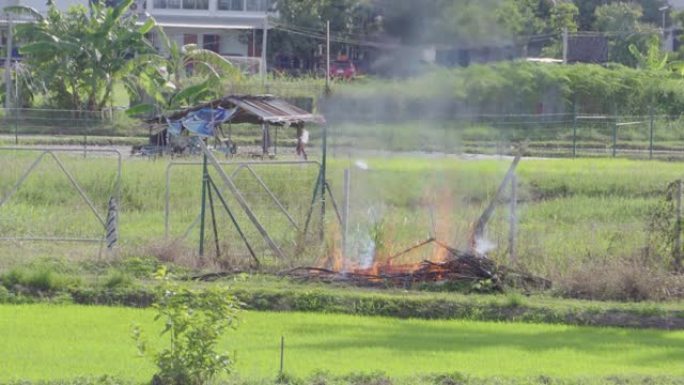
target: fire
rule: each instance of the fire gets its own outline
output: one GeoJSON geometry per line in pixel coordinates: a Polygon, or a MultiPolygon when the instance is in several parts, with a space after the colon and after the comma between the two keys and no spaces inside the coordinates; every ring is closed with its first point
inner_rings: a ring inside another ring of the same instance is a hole
{"type": "Polygon", "coordinates": [[[448,187],[444,187],[436,191],[427,191],[422,198],[423,207],[431,207],[430,218],[431,236],[426,241],[420,242],[408,248],[404,245],[395,245],[393,241],[394,237],[399,231],[396,223],[382,223],[381,242],[373,237],[378,235],[369,230],[369,234],[356,240],[361,246],[355,253],[354,257],[344,256],[342,240],[338,229],[331,229],[330,234],[334,234],[328,240],[326,256],[317,263],[317,268],[334,271],[343,274],[356,274],[368,277],[378,277],[392,275],[412,274],[424,270],[427,262],[435,264],[447,262],[453,255],[453,250],[435,239],[448,239],[455,231],[453,222],[455,207],[452,190],[448,187]]]}

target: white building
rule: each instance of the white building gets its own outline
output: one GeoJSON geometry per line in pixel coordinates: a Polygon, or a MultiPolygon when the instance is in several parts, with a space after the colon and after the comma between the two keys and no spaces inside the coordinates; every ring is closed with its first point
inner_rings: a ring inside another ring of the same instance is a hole
{"type": "Polygon", "coordinates": [[[684,0],[669,0],[668,2],[670,6],[677,10],[679,10],[684,9],[684,0]]]}
{"type": "MultiPolygon", "coordinates": [[[[149,16],[154,17],[159,25],[163,27],[168,36],[180,44],[197,44],[226,56],[245,58],[245,62],[249,62],[250,57],[260,57],[260,42],[255,31],[264,29],[272,0],[138,0],[131,11],[139,12],[142,20],[149,16]]],[[[47,12],[47,0],[0,0],[0,8],[12,5],[23,5],[32,7],[42,13],[47,12]]],[[[59,9],[65,10],[70,6],[76,4],[88,5],[88,0],[53,0],[59,9]]],[[[3,15],[0,23],[1,45],[5,48],[7,31],[7,15],[3,15]]]]}

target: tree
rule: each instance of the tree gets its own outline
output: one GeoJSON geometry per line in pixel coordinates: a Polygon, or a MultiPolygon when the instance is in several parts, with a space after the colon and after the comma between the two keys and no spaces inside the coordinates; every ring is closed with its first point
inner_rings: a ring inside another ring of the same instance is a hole
{"type": "Polygon", "coordinates": [[[111,103],[114,84],[125,77],[130,68],[129,64],[136,56],[154,52],[152,45],[144,36],[155,27],[155,20],[149,19],[141,26],[136,25],[137,17],[127,11],[134,0],[124,0],[114,7],[108,7],[97,2],[92,2],[89,9],[82,6],[73,6],[65,13],[60,11],[53,2],[49,3],[47,15],[43,16],[33,8],[22,6],[7,7],[5,11],[31,15],[36,21],[15,26],[17,39],[28,42],[21,47],[20,51],[29,67],[34,84],[40,85],[33,91],[45,93],[48,104],[54,107],[79,110],[99,110],[111,103]]]}
{"type": "Polygon", "coordinates": [[[503,0],[497,11],[499,21],[508,31],[518,37],[534,35],[546,33],[547,25],[547,21],[550,15],[549,13],[550,7],[545,1],[527,0],[503,0]]]}
{"type": "Polygon", "coordinates": [[[609,60],[615,62],[631,66],[637,66],[638,60],[633,53],[635,50],[641,52],[646,52],[654,39],[658,39],[659,33],[658,29],[650,25],[640,22],[643,12],[641,6],[635,3],[612,3],[597,7],[595,11],[595,21],[594,25],[596,30],[603,32],[609,37],[609,60]]]}
{"type": "Polygon", "coordinates": [[[570,2],[560,2],[551,9],[549,26],[552,31],[560,33],[565,29],[572,33],[578,31],[578,24],[579,10],[576,5],[570,2]]]}
{"type": "Polygon", "coordinates": [[[550,10],[550,19],[548,24],[548,28],[553,35],[551,39],[551,43],[542,49],[542,55],[547,56],[561,58],[562,56],[562,36],[566,29],[568,33],[577,32],[578,28],[577,20],[579,13],[577,6],[570,2],[560,2],[550,10]]]}
{"type": "MultiPolygon", "coordinates": [[[[574,0],[575,5],[578,7],[579,13],[578,19],[580,30],[591,30],[595,24],[596,18],[595,12],[597,8],[604,5],[619,2],[614,0],[574,0]]],[[[643,11],[641,18],[642,22],[660,25],[662,18],[662,13],[659,9],[668,4],[668,0],[638,0],[633,2],[633,3],[640,5],[643,11]]]]}
{"type": "Polygon", "coordinates": [[[646,42],[646,52],[641,52],[635,44],[631,44],[629,47],[630,53],[633,55],[637,62],[637,67],[643,69],[657,71],[665,69],[668,61],[668,54],[663,52],[660,47],[660,41],[657,37],[653,36],[646,42]]]}
{"type": "Polygon", "coordinates": [[[162,43],[161,52],[142,55],[129,62],[127,70],[128,77],[125,82],[130,94],[134,95],[135,100],[142,101],[147,98],[147,102],[138,104],[127,111],[132,115],[144,113],[151,113],[162,114],[167,111],[178,109],[222,96],[225,82],[235,82],[241,80],[241,73],[229,60],[210,50],[200,48],[194,44],[181,46],[175,41],[170,40],[162,28],[158,27],[155,32],[162,43]]]}
{"type": "MultiPolygon", "coordinates": [[[[336,39],[351,40],[361,40],[367,37],[374,29],[373,9],[367,0],[279,0],[274,4],[279,16],[275,21],[276,29],[269,32],[269,43],[272,48],[270,52],[271,58],[281,55],[294,56],[304,60],[303,67],[310,68],[314,66],[314,61],[319,45],[325,44],[323,31],[325,30],[326,22],[330,21],[332,33],[336,39]]],[[[333,42],[332,52],[340,48],[341,44],[333,42]]]]}

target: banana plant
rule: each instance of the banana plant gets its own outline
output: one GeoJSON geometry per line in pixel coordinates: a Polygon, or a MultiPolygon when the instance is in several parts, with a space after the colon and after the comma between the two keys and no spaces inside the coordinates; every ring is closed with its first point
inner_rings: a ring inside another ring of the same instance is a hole
{"type": "Polygon", "coordinates": [[[210,99],[220,97],[223,92],[223,84],[228,81],[233,82],[239,81],[242,76],[240,71],[227,59],[215,52],[201,48],[194,44],[180,46],[177,42],[170,40],[161,27],[157,27],[156,32],[162,44],[161,53],[139,57],[135,62],[131,62],[131,75],[135,67],[143,69],[132,76],[126,84],[131,92],[137,92],[139,98],[146,98],[150,102],[137,104],[128,110],[129,115],[153,114],[161,114],[186,107],[210,99]]]}
{"type": "Polygon", "coordinates": [[[157,25],[152,17],[140,25],[136,16],[128,11],[134,0],[124,0],[114,7],[109,7],[99,2],[92,2],[89,9],[83,6],[72,6],[65,12],[60,11],[53,2],[48,2],[48,13],[44,16],[34,9],[26,6],[13,6],[5,8],[6,12],[32,16],[33,22],[20,24],[15,27],[17,40],[27,42],[20,49],[36,83],[40,83],[49,103],[54,107],[81,110],[99,110],[111,103],[114,85],[128,76],[131,63],[137,56],[151,54],[155,52],[151,43],[145,36],[157,25]]]}

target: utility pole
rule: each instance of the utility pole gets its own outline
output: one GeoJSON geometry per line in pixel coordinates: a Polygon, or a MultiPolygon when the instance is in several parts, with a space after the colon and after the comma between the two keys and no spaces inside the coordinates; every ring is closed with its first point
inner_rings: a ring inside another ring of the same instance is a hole
{"type": "Polygon", "coordinates": [[[664,50],[668,51],[672,50],[670,49],[672,48],[668,49],[667,44],[666,40],[665,42],[666,36],[666,13],[670,8],[669,4],[664,6],[657,9],[662,13],[662,20],[661,31],[662,41],[661,45],[664,50]]]}
{"type": "Polygon", "coordinates": [[[13,90],[11,73],[12,69],[13,33],[12,13],[7,13],[8,28],[7,43],[7,53],[5,65],[5,84],[6,88],[5,103],[5,108],[11,108],[11,102],[13,90]]]}
{"type": "Polygon", "coordinates": [[[563,64],[567,64],[568,60],[568,28],[564,26],[563,31],[563,39],[562,56],[563,64]]]}
{"type": "Polygon", "coordinates": [[[268,24],[268,15],[265,15],[264,19],[263,28],[262,42],[261,63],[261,67],[260,65],[262,80],[262,85],[266,86],[267,70],[267,46],[268,24]]]}
{"type": "Polygon", "coordinates": [[[329,19],[326,23],[326,81],[325,85],[326,89],[326,93],[329,94],[330,92],[330,36],[330,23],[329,19]]]}

